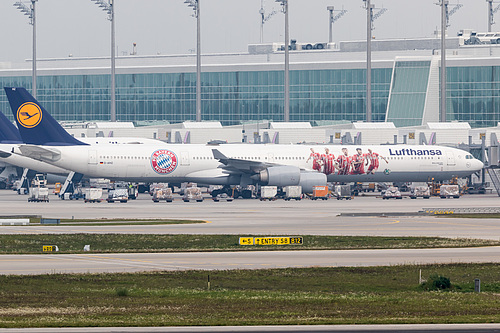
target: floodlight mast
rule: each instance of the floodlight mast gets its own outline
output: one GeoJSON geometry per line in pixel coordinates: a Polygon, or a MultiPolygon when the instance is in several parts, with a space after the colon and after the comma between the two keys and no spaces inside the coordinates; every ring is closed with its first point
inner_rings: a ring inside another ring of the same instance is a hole
{"type": "Polygon", "coordinates": [[[196,86],[196,121],[201,122],[201,78],[201,35],[200,12],[200,5],[199,0],[185,0],[184,3],[188,4],[188,7],[192,7],[194,12],[193,16],[197,19],[197,44],[196,53],[197,51],[196,60],[197,75],[196,86]]]}
{"type": "Polygon", "coordinates": [[[333,43],[333,24],[343,16],[347,13],[347,9],[346,11],[343,7],[337,15],[333,15],[335,11],[334,6],[328,6],[327,9],[329,12],[329,43],[333,43]]]}
{"type": "Polygon", "coordinates": [[[114,0],[109,0],[109,3],[105,0],[91,0],[100,7],[104,11],[108,13],[108,19],[111,23],[111,95],[110,118],[110,122],[116,122],[116,95],[115,91],[116,89],[115,76],[116,72],[115,67],[115,25],[114,4],[114,0]]]}
{"type": "Polygon", "coordinates": [[[491,32],[492,30],[492,25],[494,25],[495,24],[494,19],[494,14],[500,10],[500,5],[497,5],[494,9],[493,7],[493,3],[496,3],[492,0],[486,0],[488,3],[488,32],[491,32]]]}
{"type": "Polygon", "coordinates": [[[264,41],[264,25],[267,21],[271,19],[271,17],[277,13],[273,8],[272,12],[267,15],[265,14],[264,5],[264,0],[261,0],[261,7],[259,11],[259,13],[261,16],[261,22],[260,41],[261,45],[264,41]]]}
{"type": "Polygon", "coordinates": [[[440,122],[446,122],[446,78],[446,35],[448,12],[448,8],[449,0],[440,0],[441,10],[441,69],[440,94],[441,92],[440,101],[440,122]]]}
{"type": "Polygon", "coordinates": [[[274,0],[282,6],[282,11],[285,15],[285,60],[284,83],[284,122],[290,122],[290,94],[289,71],[289,23],[288,4],[288,0],[274,0]]]}
{"type": "Polygon", "coordinates": [[[31,0],[31,6],[29,7],[24,4],[20,1],[17,1],[14,5],[19,10],[23,13],[28,16],[30,20],[29,24],[32,25],[33,29],[32,36],[33,34],[32,43],[32,85],[32,94],[36,99],[37,93],[37,66],[36,58],[37,60],[36,51],[36,16],[35,3],[39,0],[31,0]]]}
{"type": "Polygon", "coordinates": [[[367,42],[367,53],[366,60],[367,58],[366,83],[366,122],[372,122],[372,109],[371,86],[371,73],[372,69],[371,62],[371,46],[372,34],[373,12],[374,6],[371,2],[371,0],[363,0],[365,3],[365,8],[367,11],[367,34],[366,38],[367,42]]]}

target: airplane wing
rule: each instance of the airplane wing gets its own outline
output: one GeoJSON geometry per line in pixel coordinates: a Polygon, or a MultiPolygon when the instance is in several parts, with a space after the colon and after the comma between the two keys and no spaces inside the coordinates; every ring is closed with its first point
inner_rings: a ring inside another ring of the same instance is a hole
{"type": "Polygon", "coordinates": [[[47,161],[51,161],[53,162],[59,160],[61,156],[60,150],[33,145],[19,145],[19,149],[22,155],[28,157],[38,160],[47,161]]]}
{"type": "Polygon", "coordinates": [[[258,161],[245,160],[230,158],[227,157],[217,149],[212,149],[213,155],[215,159],[220,160],[218,161],[224,165],[220,167],[228,173],[240,173],[253,174],[258,173],[263,170],[275,164],[258,161]]]}

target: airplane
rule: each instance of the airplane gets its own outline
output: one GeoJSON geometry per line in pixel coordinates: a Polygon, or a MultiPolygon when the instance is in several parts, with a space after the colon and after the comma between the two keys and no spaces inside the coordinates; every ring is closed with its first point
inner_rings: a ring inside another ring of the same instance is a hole
{"type": "Polygon", "coordinates": [[[184,182],[194,182],[207,185],[249,185],[253,184],[283,186],[301,185],[306,193],[312,192],[312,187],[330,182],[426,182],[432,178],[436,181],[468,176],[482,169],[484,164],[467,152],[459,149],[441,146],[384,145],[358,146],[279,145],[271,144],[262,145],[236,144],[207,145],[193,144],[187,145],[169,144],[164,142],[146,143],[139,145],[90,145],[76,139],[67,133],[33,97],[23,88],[5,87],[6,93],[21,135],[26,143],[12,148],[15,153],[93,177],[134,182],[167,182],[173,184],[184,182]],[[22,112],[29,112],[35,109],[39,111],[38,117],[32,117],[25,124],[18,115],[22,112]]]}

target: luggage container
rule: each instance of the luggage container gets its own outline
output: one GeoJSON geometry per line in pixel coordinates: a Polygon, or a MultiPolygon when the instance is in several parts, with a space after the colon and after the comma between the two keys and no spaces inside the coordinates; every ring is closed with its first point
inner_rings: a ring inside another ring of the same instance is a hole
{"type": "Polygon", "coordinates": [[[350,200],[352,199],[351,186],[349,185],[336,185],[334,194],[338,201],[339,200],[346,199],[346,200],[350,200]]]}
{"type": "Polygon", "coordinates": [[[313,200],[321,199],[322,200],[327,200],[328,198],[328,186],[313,186],[313,194],[311,198],[313,200]]]}
{"type": "Polygon", "coordinates": [[[382,193],[382,199],[388,199],[392,198],[397,199],[402,199],[402,196],[398,188],[399,187],[390,186],[392,187],[390,187],[382,193]]]}
{"type": "Polygon", "coordinates": [[[416,199],[417,197],[421,197],[425,199],[429,199],[431,195],[430,192],[430,190],[428,186],[414,186],[416,187],[412,187],[410,193],[410,198],[412,199],[416,199]]]}
{"type": "Polygon", "coordinates": [[[28,202],[49,202],[49,189],[46,187],[30,187],[29,189],[29,193],[28,202]]]}
{"type": "Polygon", "coordinates": [[[153,202],[158,202],[162,200],[164,200],[167,202],[172,202],[173,200],[173,196],[172,189],[167,187],[163,187],[165,188],[155,188],[153,192],[153,196],[152,198],[153,202]]]}
{"type": "Polygon", "coordinates": [[[276,200],[277,190],[277,186],[262,186],[261,189],[261,193],[260,200],[263,201],[267,200],[272,201],[276,200]]]}
{"type": "Polygon", "coordinates": [[[302,186],[285,186],[284,189],[285,197],[283,198],[287,201],[290,201],[291,199],[300,200],[302,199],[302,186]]]}
{"type": "Polygon", "coordinates": [[[91,202],[92,203],[100,203],[102,200],[102,195],[103,193],[102,188],[89,188],[85,189],[85,203],[91,202]]]}
{"type": "Polygon", "coordinates": [[[188,187],[190,188],[185,188],[183,197],[183,201],[186,202],[191,202],[189,201],[194,200],[197,202],[201,202],[203,201],[203,197],[201,191],[201,189],[197,187],[188,187]]]}
{"type": "Polygon", "coordinates": [[[441,185],[440,188],[440,197],[444,199],[445,198],[459,198],[460,196],[460,190],[458,185],[441,185]]]}

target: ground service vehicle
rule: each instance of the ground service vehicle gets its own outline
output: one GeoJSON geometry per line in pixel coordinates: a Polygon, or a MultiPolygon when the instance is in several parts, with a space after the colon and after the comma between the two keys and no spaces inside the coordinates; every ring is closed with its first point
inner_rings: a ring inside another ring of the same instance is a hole
{"type": "Polygon", "coordinates": [[[232,202],[233,200],[232,196],[231,198],[227,193],[219,193],[214,197],[212,198],[214,202],[218,202],[223,201],[232,202]]]}
{"type": "Polygon", "coordinates": [[[118,188],[120,189],[109,190],[108,193],[108,198],[105,200],[109,203],[113,203],[116,201],[118,201],[122,203],[126,203],[128,200],[128,190],[125,188],[118,188]]]}

